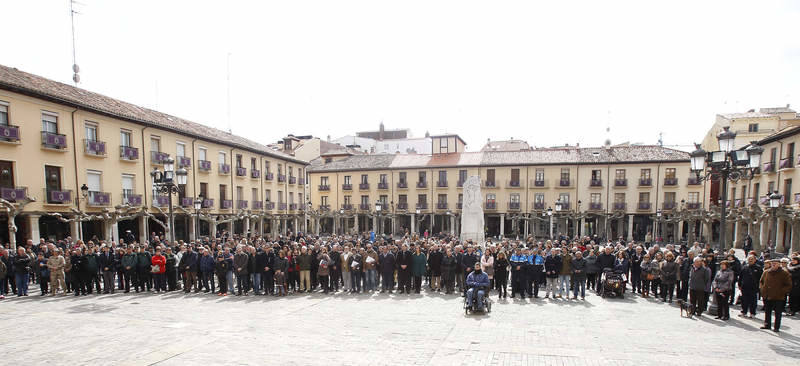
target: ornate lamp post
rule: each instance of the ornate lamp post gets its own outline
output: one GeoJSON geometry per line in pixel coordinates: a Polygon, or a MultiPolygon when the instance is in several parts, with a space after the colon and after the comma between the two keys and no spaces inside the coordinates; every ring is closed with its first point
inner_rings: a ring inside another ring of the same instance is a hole
{"type": "Polygon", "coordinates": [[[203,200],[203,196],[201,195],[194,201],[194,205],[196,216],[195,230],[196,230],[195,239],[198,243],[201,236],[200,229],[200,211],[202,207],[203,200]]]}
{"type": "Polygon", "coordinates": [[[777,231],[778,227],[777,218],[777,213],[781,206],[781,202],[783,195],[779,194],[778,191],[774,191],[773,193],[768,195],[769,201],[769,205],[771,209],[772,213],[773,223],[771,239],[773,248],[769,248],[773,251],[777,249],[777,231]]]}
{"type": "Polygon", "coordinates": [[[378,220],[376,228],[376,230],[380,236],[383,236],[383,232],[381,228],[382,226],[382,219],[381,215],[382,211],[382,204],[380,200],[377,200],[375,204],[375,209],[378,220]]]}
{"type": "MultiPolygon", "coordinates": [[[[553,237],[553,209],[549,206],[547,210],[547,214],[549,217],[549,228],[550,238],[552,241],[553,237]]],[[[560,210],[561,207],[560,200],[556,203],[557,210],[560,210]]]]}
{"type": "Polygon", "coordinates": [[[168,196],[168,224],[170,236],[170,243],[175,243],[174,222],[174,217],[172,195],[179,193],[179,185],[185,185],[187,181],[187,171],[183,168],[174,171],[174,159],[168,158],[164,163],[164,171],[159,171],[157,167],[150,173],[152,180],[154,196],[159,193],[168,196]]]}
{"type": "MultiPolygon", "coordinates": [[[[89,189],[87,185],[83,184],[80,188],[81,193],[82,201],[86,202],[88,198],[89,189]]],[[[79,226],[79,237],[82,241],[83,239],[83,220],[78,220],[79,226]]],[[[79,198],[79,205],[81,200],[79,198]]],[[[80,211],[80,204],[78,208],[80,211]]]]}
{"type": "Polygon", "coordinates": [[[721,182],[721,199],[720,206],[721,210],[720,221],[720,248],[724,248],[726,240],[727,181],[735,182],[741,179],[751,179],[755,170],[759,168],[763,148],[752,142],[746,150],[734,150],[734,144],[736,133],[729,130],[729,127],[723,127],[724,131],[717,136],[720,147],[720,151],[706,152],[697,145],[697,149],[691,153],[691,169],[696,175],[698,181],[710,180],[716,182],[721,182]]]}

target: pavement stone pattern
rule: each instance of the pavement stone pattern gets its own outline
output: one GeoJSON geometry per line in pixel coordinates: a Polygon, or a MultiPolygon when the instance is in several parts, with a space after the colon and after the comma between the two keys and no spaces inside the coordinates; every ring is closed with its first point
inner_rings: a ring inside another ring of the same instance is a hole
{"type": "MultiPolygon", "coordinates": [[[[708,315],[693,319],[680,318],[678,307],[628,294],[625,299],[603,299],[589,292],[585,300],[519,299],[494,300],[492,313],[464,315],[462,297],[432,293],[419,295],[379,294],[298,294],[280,298],[265,296],[220,297],[203,293],[133,294],[39,297],[32,285],[31,297],[10,297],[0,302],[2,317],[0,332],[7,335],[0,344],[0,360],[7,365],[157,365],[208,365],[227,364],[250,365],[554,365],[800,365],[800,319],[784,317],[781,334],[757,329],[763,324],[762,312],[753,320],[733,316],[729,322],[716,321],[708,315]]],[[[731,314],[738,314],[739,307],[732,307],[731,314]]]]}

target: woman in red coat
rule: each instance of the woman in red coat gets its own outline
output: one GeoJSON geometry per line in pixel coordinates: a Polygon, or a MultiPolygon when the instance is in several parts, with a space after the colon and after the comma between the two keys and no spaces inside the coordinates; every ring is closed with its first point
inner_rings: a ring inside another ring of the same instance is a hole
{"type": "Polygon", "coordinates": [[[166,266],[166,258],[161,253],[160,247],[157,247],[155,253],[152,257],[151,262],[151,272],[154,278],[154,286],[157,293],[161,291],[167,291],[166,286],[165,276],[166,266]]]}

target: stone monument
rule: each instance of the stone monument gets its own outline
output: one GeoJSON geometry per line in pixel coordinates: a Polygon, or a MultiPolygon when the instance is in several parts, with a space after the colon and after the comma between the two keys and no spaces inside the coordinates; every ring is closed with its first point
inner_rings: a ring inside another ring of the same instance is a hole
{"type": "Polygon", "coordinates": [[[473,244],[483,245],[485,237],[484,224],[484,217],[482,205],[481,180],[480,176],[470,176],[463,184],[463,196],[461,218],[461,231],[460,238],[463,243],[468,240],[472,240],[473,244]]]}

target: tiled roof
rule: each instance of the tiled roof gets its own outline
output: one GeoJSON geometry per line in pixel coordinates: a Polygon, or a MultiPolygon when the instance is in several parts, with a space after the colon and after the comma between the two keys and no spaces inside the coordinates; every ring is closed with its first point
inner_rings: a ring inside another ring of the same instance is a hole
{"type": "Polygon", "coordinates": [[[771,115],[766,113],[756,112],[747,112],[743,113],[733,113],[719,114],[723,117],[730,120],[730,119],[751,118],[761,118],[774,117],[771,115]]]}
{"type": "Polygon", "coordinates": [[[530,150],[530,145],[526,141],[520,140],[504,140],[502,141],[489,141],[482,147],[481,151],[515,151],[530,150]]]}
{"type": "Polygon", "coordinates": [[[761,108],[760,107],[759,112],[768,114],[785,113],[796,113],[796,111],[792,110],[788,105],[784,107],[775,107],[761,108]]]}
{"type": "Polygon", "coordinates": [[[323,160],[317,159],[311,162],[310,172],[367,170],[388,169],[472,166],[546,165],[571,164],[645,163],[652,162],[689,162],[689,155],[685,152],[660,146],[646,145],[625,145],[621,146],[586,148],[569,147],[540,149],[512,152],[491,151],[428,155],[408,154],[394,154],[353,156],[325,164],[323,160]]]}
{"type": "Polygon", "coordinates": [[[281,152],[275,151],[264,145],[230,133],[177,117],[118,100],[99,94],[18,70],[7,66],[0,65],[0,88],[71,106],[93,112],[145,125],[173,131],[182,134],[211,142],[216,142],[262,154],[302,164],[308,163],[281,152]]]}

